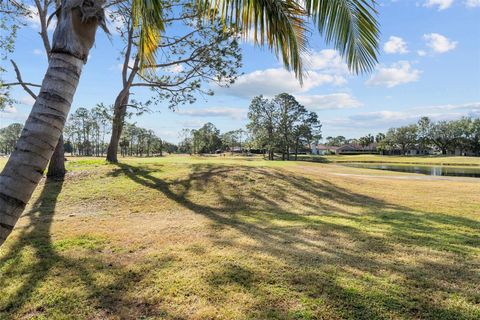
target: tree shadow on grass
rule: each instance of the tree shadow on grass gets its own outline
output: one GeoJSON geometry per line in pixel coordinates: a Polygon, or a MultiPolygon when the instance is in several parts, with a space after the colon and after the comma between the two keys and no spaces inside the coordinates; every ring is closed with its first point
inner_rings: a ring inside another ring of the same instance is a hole
{"type": "MultiPolygon", "coordinates": [[[[252,266],[241,260],[224,262],[219,272],[212,272],[206,280],[212,291],[219,292],[218,301],[222,301],[221,290],[234,286],[259,298],[247,311],[246,317],[257,319],[290,318],[304,319],[329,318],[379,319],[384,318],[463,319],[476,317],[465,306],[479,303],[480,295],[469,290],[479,281],[471,249],[479,246],[479,223],[466,218],[416,211],[344,189],[326,180],[314,180],[279,170],[237,166],[192,165],[191,173],[187,177],[174,180],[163,180],[155,176],[158,168],[148,165],[138,167],[121,164],[110,175],[125,175],[140,185],[153,189],[183,207],[212,220],[211,245],[226,246],[238,253],[268,255],[284,262],[285,266],[266,266],[262,258],[255,258],[261,266],[252,266]],[[431,251],[432,259],[411,264],[393,259],[398,249],[404,247],[431,251]],[[229,228],[253,240],[240,243],[226,233],[221,232],[229,228]],[[453,296],[460,298],[456,308],[446,306],[437,298],[453,296]],[[292,300],[294,296],[308,305],[298,310],[283,302],[292,300]],[[213,197],[196,201],[197,196],[213,197]],[[435,298],[429,296],[439,293],[435,298]]],[[[54,212],[63,183],[50,181],[45,184],[40,196],[27,216],[31,223],[16,233],[0,259],[0,318],[16,318],[20,315],[54,317],[53,313],[79,311],[71,318],[138,318],[142,316],[164,318],[180,317],[161,309],[157,303],[131,294],[137,283],[149,278],[149,270],[161,270],[172,258],[167,255],[148,263],[139,271],[112,262],[101,250],[109,244],[93,238],[53,240],[51,234],[54,212]]],[[[195,248],[195,254],[206,254],[204,249],[195,248]]]]}
{"type": "MultiPolygon", "coordinates": [[[[124,174],[136,183],[158,191],[176,203],[211,220],[215,229],[230,228],[252,239],[253,243],[238,243],[222,234],[212,236],[213,241],[222,246],[228,245],[240,250],[264,253],[280,259],[294,268],[289,272],[285,272],[282,279],[294,294],[305,294],[318,302],[323,301],[336,310],[333,316],[360,319],[376,319],[397,317],[461,319],[474,318],[478,315],[470,309],[452,308],[432,299],[428,294],[441,292],[443,296],[454,294],[474,305],[480,296],[471,291],[472,284],[479,280],[472,251],[479,245],[478,232],[480,228],[479,222],[465,218],[436,213],[420,212],[364,195],[354,193],[325,180],[313,180],[303,176],[285,173],[279,170],[237,166],[194,164],[191,173],[185,178],[168,181],[155,177],[155,171],[146,166],[136,167],[120,163],[112,175],[124,174]],[[432,261],[418,261],[414,264],[398,262],[395,258],[395,251],[403,248],[431,250],[432,261]],[[213,197],[205,204],[192,200],[202,194],[213,197]],[[350,286],[341,281],[348,276],[359,283],[350,286]],[[396,283],[385,283],[391,275],[402,279],[396,283]],[[454,265],[445,259],[456,258],[454,265]],[[363,286],[363,290],[352,289],[356,286],[363,286]],[[358,272],[360,279],[355,279],[354,272],[358,272]]],[[[256,282],[252,271],[246,265],[227,265],[222,273],[213,275],[209,281],[214,288],[229,283],[238,283],[255,295],[263,290],[256,282]]],[[[296,318],[289,308],[279,303],[261,300],[251,313],[252,318],[296,318]]],[[[300,318],[309,316],[300,314],[300,318]]]]}
{"type": "MultiPolygon", "coordinates": [[[[30,210],[24,215],[29,218],[29,223],[19,231],[0,259],[0,286],[3,295],[0,299],[0,318],[19,318],[20,313],[26,318],[39,316],[49,318],[94,318],[103,319],[112,317],[136,318],[140,316],[164,316],[168,314],[156,306],[150,306],[144,301],[136,301],[124,295],[127,290],[133,287],[145,275],[138,271],[134,271],[110,262],[101,255],[101,241],[87,236],[56,242],[52,240],[51,231],[57,200],[63,186],[63,181],[47,180],[40,195],[30,210]],[[83,250],[86,246],[88,254],[72,257],[65,253],[64,249],[83,250]],[[100,276],[111,276],[112,281],[104,283],[96,279],[100,276]],[[86,300],[90,305],[84,305],[86,300]],[[72,311],[79,312],[72,315],[72,311]]],[[[167,261],[156,260],[150,267],[160,269],[167,261]]]]}

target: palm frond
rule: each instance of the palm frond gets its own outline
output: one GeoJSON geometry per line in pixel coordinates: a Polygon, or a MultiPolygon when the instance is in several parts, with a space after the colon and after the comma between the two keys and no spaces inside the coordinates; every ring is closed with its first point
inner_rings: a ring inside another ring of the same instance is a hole
{"type": "Polygon", "coordinates": [[[197,0],[197,5],[200,9],[201,13],[212,19],[220,17],[227,27],[232,27],[246,38],[250,35],[252,35],[256,44],[262,45],[266,45],[275,52],[277,56],[281,56],[286,67],[294,71],[298,78],[302,81],[303,67],[303,63],[302,54],[306,52],[307,40],[305,33],[307,29],[305,25],[307,15],[304,9],[297,1],[291,0],[197,0]]]}
{"type": "Polygon", "coordinates": [[[138,52],[140,60],[140,68],[143,69],[143,66],[155,64],[155,56],[162,33],[165,29],[163,10],[163,2],[158,0],[132,0],[132,11],[133,27],[139,30],[139,35],[138,52]]]}
{"type": "MultiPolygon", "coordinates": [[[[303,55],[306,51],[307,43],[307,21],[311,18],[327,42],[332,44],[345,58],[349,67],[353,72],[358,73],[371,71],[376,66],[379,42],[379,29],[376,17],[375,0],[193,0],[200,17],[206,17],[211,20],[220,18],[226,28],[233,28],[245,37],[252,36],[256,44],[267,46],[283,59],[284,65],[289,69],[293,70],[298,78],[302,81],[303,69],[303,55]]],[[[140,67],[155,64],[155,55],[161,35],[165,29],[162,5],[163,1],[157,0],[132,0],[132,12],[134,27],[140,31],[139,47],[140,67]]]]}
{"type": "Polygon", "coordinates": [[[376,20],[377,12],[375,8],[375,0],[305,0],[305,8],[324,37],[327,43],[333,43],[334,47],[345,57],[349,67],[353,72],[358,73],[371,71],[375,66],[378,61],[377,59],[379,40],[379,27],[376,20]]]}

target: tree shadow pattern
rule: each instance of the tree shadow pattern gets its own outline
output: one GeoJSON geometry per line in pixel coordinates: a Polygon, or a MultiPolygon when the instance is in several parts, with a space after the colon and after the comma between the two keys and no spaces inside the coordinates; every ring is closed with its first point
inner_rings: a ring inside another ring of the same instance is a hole
{"type": "MultiPolygon", "coordinates": [[[[414,211],[410,208],[391,204],[365,195],[353,193],[326,180],[313,180],[303,176],[287,174],[279,170],[268,170],[260,168],[195,164],[188,178],[166,181],[156,177],[148,167],[133,167],[126,164],[119,164],[119,170],[112,175],[124,174],[137,183],[156,190],[187,209],[207,217],[218,227],[230,227],[255,240],[255,244],[246,249],[268,253],[298,267],[305,266],[308,271],[303,275],[294,274],[284,275],[297,291],[310,291],[313,297],[320,296],[345,311],[341,317],[372,319],[399,317],[460,319],[477,317],[478,313],[472,314],[458,308],[454,309],[446,308],[429,297],[429,292],[442,291],[446,294],[454,292],[466,296],[470,303],[478,303],[480,295],[472,289],[472,283],[479,283],[480,277],[476,271],[478,264],[471,252],[480,245],[480,238],[471,236],[480,232],[480,223],[471,219],[443,214],[414,211]],[[381,272],[385,270],[402,276],[404,288],[395,294],[386,290],[380,293],[373,291],[371,296],[365,296],[340,286],[334,277],[325,277],[325,265],[345,270],[356,269],[381,278],[381,272]],[[452,253],[447,259],[456,259],[453,264],[445,259],[426,261],[414,265],[390,263],[374,258],[376,254],[388,253],[393,254],[400,247],[415,247],[427,250],[452,253]],[[386,237],[368,233],[348,224],[334,223],[309,218],[320,215],[326,215],[363,223],[367,222],[374,228],[389,230],[386,237]],[[216,202],[209,205],[200,205],[189,198],[192,193],[216,193],[216,202]],[[256,189],[247,187],[259,183],[258,179],[264,180],[271,190],[268,199],[256,189]],[[374,208],[361,214],[352,214],[347,208],[374,208]],[[298,222],[297,226],[277,227],[271,222],[298,222]],[[353,248],[347,248],[339,242],[346,240],[355,244],[353,248]],[[405,296],[411,294],[410,290],[416,294],[405,305],[405,296]],[[455,229],[469,230],[464,233],[455,229]]],[[[286,317],[288,310],[266,310],[265,306],[259,304],[253,317],[286,317]]],[[[229,275],[249,275],[249,271],[237,265],[226,267],[225,276],[215,275],[212,281],[216,283],[229,275]]],[[[222,245],[228,244],[228,240],[219,237],[218,242],[222,245]]],[[[246,276],[248,287],[252,287],[250,276],[246,276]]]]}
{"type": "MultiPolygon", "coordinates": [[[[124,292],[142,278],[142,271],[129,269],[105,259],[96,247],[77,257],[71,257],[62,254],[62,250],[54,244],[50,230],[53,222],[57,199],[62,189],[64,181],[46,179],[42,192],[30,210],[25,215],[29,220],[28,225],[20,230],[14,243],[0,259],[0,288],[6,288],[12,278],[19,277],[22,281],[8,293],[9,299],[0,304],[0,319],[12,319],[21,318],[16,314],[23,314],[23,318],[94,319],[117,318],[116,314],[122,314],[128,318],[135,319],[143,315],[152,316],[168,316],[166,312],[150,305],[144,301],[138,301],[134,298],[125,296],[124,292]],[[60,281],[61,287],[70,287],[78,290],[68,292],[69,296],[57,295],[47,284],[51,281],[60,281]],[[43,301],[39,301],[37,305],[31,304],[25,309],[34,292],[43,290],[43,301]],[[98,281],[100,276],[111,276],[112,281],[98,281]],[[26,263],[26,251],[31,254],[31,263],[26,263]],[[87,306],[80,302],[87,299],[91,304],[87,306]],[[76,309],[79,313],[72,313],[72,309],[76,309]]],[[[168,256],[153,262],[148,268],[159,269],[170,260],[168,256]]],[[[88,237],[79,240],[84,243],[89,241],[88,237]]]]}
{"type": "MultiPolygon", "coordinates": [[[[256,252],[279,259],[288,266],[281,275],[283,286],[290,289],[292,295],[301,293],[316,304],[297,312],[274,295],[269,299],[258,299],[244,317],[255,319],[303,319],[332,318],[367,319],[476,319],[479,314],[472,310],[471,305],[480,304],[480,296],[474,285],[480,283],[478,257],[472,254],[479,245],[479,238],[470,236],[480,232],[479,221],[444,214],[420,212],[348,190],[323,179],[311,179],[307,177],[259,167],[193,164],[187,177],[173,180],[162,179],[154,175],[159,169],[148,165],[134,166],[122,163],[109,174],[114,177],[124,175],[139,185],[156,191],[182,207],[207,218],[212,222],[212,245],[228,246],[247,252],[256,252]],[[401,262],[391,258],[399,248],[414,253],[416,249],[431,251],[435,259],[418,261],[414,264],[401,262]],[[456,308],[447,307],[431,295],[440,293],[444,298],[454,294],[465,300],[470,307],[464,309],[461,304],[456,308]],[[239,243],[219,232],[227,227],[253,241],[245,243],[239,243]],[[193,194],[197,197],[203,194],[214,195],[215,200],[207,203],[193,201],[193,194]],[[386,274],[397,276],[398,283],[381,283],[386,274]],[[342,280],[353,281],[355,285],[373,287],[357,291],[342,280]],[[366,223],[376,232],[369,232],[357,226],[366,223]],[[318,308],[331,309],[330,314],[318,308]],[[382,259],[382,255],[388,255],[391,259],[382,259]],[[359,209],[358,213],[352,213],[352,208],[359,209]],[[345,274],[353,275],[343,280],[345,274]]],[[[88,256],[70,257],[62,254],[53,244],[50,230],[58,195],[62,188],[62,182],[47,182],[32,210],[27,215],[31,223],[20,231],[14,243],[0,260],[0,289],[6,284],[11,273],[22,273],[16,267],[24,257],[23,252],[27,246],[35,255],[35,263],[29,266],[19,286],[9,294],[9,298],[0,308],[0,317],[23,312],[33,292],[49,281],[49,273],[70,270],[70,277],[92,303],[78,318],[88,313],[88,318],[112,318],[121,314],[123,318],[184,318],[178,315],[172,316],[157,303],[124,295],[153,270],[158,270],[167,265],[171,257],[166,256],[140,271],[113,264],[95,251],[88,256]],[[105,283],[96,279],[99,273],[111,275],[112,281],[105,283]]],[[[252,267],[237,261],[224,264],[222,272],[212,273],[207,281],[212,290],[220,290],[224,285],[237,284],[252,295],[266,296],[260,283],[279,282],[278,277],[269,279],[269,274],[259,275],[252,267]]],[[[43,313],[45,305],[29,311],[43,313]]],[[[204,251],[196,249],[199,255],[204,251]]]]}

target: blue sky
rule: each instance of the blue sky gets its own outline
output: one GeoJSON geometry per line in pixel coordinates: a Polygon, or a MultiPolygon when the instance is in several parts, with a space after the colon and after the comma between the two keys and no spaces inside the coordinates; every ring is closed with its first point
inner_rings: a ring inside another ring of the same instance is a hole
{"type": "MultiPolygon", "coordinates": [[[[311,51],[308,59],[309,71],[303,87],[298,84],[293,75],[284,70],[280,62],[267,50],[255,47],[248,40],[242,45],[243,55],[243,74],[231,88],[225,89],[212,86],[216,93],[214,97],[199,97],[195,104],[181,107],[176,113],[169,110],[166,105],[159,105],[152,108],[154,112],[134,118],[139,125],[153,130],[164,139],[174,142],[178,142],[178,132],[183,128],[197,128],[206,122],[212,122],[222,131],[240,128],[247,124],[246,115],[251,97],[260,94],[271,96],[283,92],[291,93],[310,110],[318,112],[323,125],[323,136],[336,135],[356,137],[369,133],[376,133],[392,127],[414,122],[421,116],[426,115],[436,120],[457,118],[465,115],[480,116],[480,0],[379,0],[381,34],[380,64],[372,74],[356,76],[349,73],[340,56],[315,35],[310,40],[311,51]]],[[[119,90],[121,80],[118,65],[120,43],[115,35],[112,43],[100,32],[85,69],[72,108],[85,107],[89,108],[98,103],[112,104],[119,90]]],[[[12,56],[20,67],[25,81],[40,83],[46,68],[46,58],[43,53],[36,23],[33,19],[19,33],[16,51],[12,56]]],[[[13,93],[18,103],[0,113],[0,128],[17,121],[24,122],[33,101],[22,90],[16,89],[13,93]]],[[[14,75],[9,65],[4,64],[10,70],[4,80],[14,80],[14,75]]],[[[135,92],[137,98],[145,98],[148,91],[135,92]]]]}

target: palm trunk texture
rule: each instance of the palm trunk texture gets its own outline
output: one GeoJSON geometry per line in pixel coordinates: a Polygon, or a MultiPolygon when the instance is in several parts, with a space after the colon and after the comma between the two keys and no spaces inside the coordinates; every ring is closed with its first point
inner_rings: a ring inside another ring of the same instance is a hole
{"type": "Polygon", "coordinates": [[[4,243],[24,210],[36,187],[42,178],[47,165],[53,154],[63,130],[79,81],[82,69],[90,49],[93,45],[97,28],[100,23],[104,23],[103,0],[63,0],[61,4],[62,9],[58,16],[58,23],[53,36],[52,47],[48,68],[42,83],[42,87],[15,148],[0,176],[0,246],[4,243]]]}

